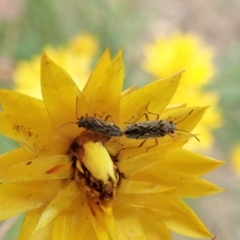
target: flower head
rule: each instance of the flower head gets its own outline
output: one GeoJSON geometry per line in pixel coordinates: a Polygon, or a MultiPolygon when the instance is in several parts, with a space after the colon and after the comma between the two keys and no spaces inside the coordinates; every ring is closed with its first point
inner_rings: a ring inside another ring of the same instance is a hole
{"type": "Polygon", "coordinates": [[[232,148],[231,153],[232,167],[235,173],[239,175],[240,173],[240,144],[238,143],[232,148]]]}
{"type": "Polygon", "coordinates": [[[41,60],[41,82],[42,100],[37,99],[14,91],[0,90],[0,100],[3,110],[0,114],[0,131],[20,144],[18,149],[0,156],[0,181],[4,184],[0,185],[0,220],[5,219],[22,212],[27,212],[19,239],[120,239],[171,239],[170,231],[192,237],[213,238],[213,236],[182,198],[192,198],[218,193],[222,189],[200,177],[202,175],[221,165],[222,162],[185,150],[181,147],[192,137],[190,132],[202,118],[207,107],[167,107],[178,85],[182,73],[156,81],[137,90],[130,88],[122,92],[122,88],[124,76],[122,56],[120,51],[113,60],[106,51],[95,68],[83,90],[81,92],[69,75],[43,53],[41,60]],[[150,128],[160,114],[163,127],[176,123],[174,131],[158,136],[147,135],[150,128]],[[131,135],[124,134],[126,126],[132,124],[138,129],[131,135]],[[139,128],[148,136],[145,142],[139,135],[139,128]],[[87,125],[78,127],[81,116],[87,121],[87,125]],[[115,135],[119,128],[121,134],[115,135]]]}
{"type": "MultiPolygon", "coordinates": [[[[159,38],[145,47],[144,51],[146,58],[143,63],[143,68],[156,77],[165,77],[174,72],[184,69],[186,70],[181,79],[181,84],[173,98],[171,104],[181,103],[186,103],[186,99],[190,99],[190,105],[198,105],[200,101],[202,105],[211,103],[211,107],[203,118],[201,125],[197,126],[196,130],[202,137],[202,143],[200,148],[205,149],[210,148],[213,142],[213,137],[211,133],[211,130],[220,126],[222,122],[220,113],[216,106],[219,98],[217,93],[211,92],[204,92],[203,89],[214,75],[214,66],[213,62],[214,52],[213,48],[204,45],[199,37],[190,33],[186,34],[176,32],[169,36],[164,38],[159,38]]],[[[192,139],[189,146],[192,149],[199,149],[199,147],[192,139]]]]}

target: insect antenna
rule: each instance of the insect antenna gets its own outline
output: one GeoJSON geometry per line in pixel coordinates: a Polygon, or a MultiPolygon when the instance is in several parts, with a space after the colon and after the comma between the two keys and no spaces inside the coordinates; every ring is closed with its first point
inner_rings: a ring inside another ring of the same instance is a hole
{"type": "Polygon", "coordinates": [[[78,112],[77,114],[78,104],[78,97],[76,97],[76,106],[75,111],[76,117],[79,121],[78,112]]]}
{"type": "MultiPolygon", "coordinates": [[[[77,120],[81,119],[79,118],[77,113],[78,105],[78,97],[76,97],[76,105],[75,112],[77,120]]],[[[72,123],[76,124],[79,122],[69,122],[64,124],[63,124],[58,127],[59,128],[63,127],[64,126],[70,124],[74,124],[72,123]]]]}
{"type": "Polygon", "coordinates": [[[175,125],[176,125],[184,121],[193,111],[193,108],[185,117],[178,122],[175,123],[175,125]]]}
{"type": "Polygon", "coordinates": [[[77,124],[79,122],[69,122],[64,124],[63,124],[58,127],[59,128],[63,127],[64,126],[70,124],[74,124],[72,123],[77,124]]]}
{"type": "MultiPolygon", "coordinates": [[[[195,135],[188,131],[183,130],[179,129],[176,128],[177,131],[185,132],[193,136],[196,140],[200,142],[199,138],[195,135]]],[[[175,123],[175,125],[179,124],[179,123],[184,121],[193,111],[193,108],[184,118],[179,121],[180,122],[175,123]]]]}
{"type": "Polygon", "coordinates": [[[178,131],[185,132],[193,136],[196,140],[200,142],[199,138],[195,135],[190,132],[184,130],[176,129],[178,131]]]}

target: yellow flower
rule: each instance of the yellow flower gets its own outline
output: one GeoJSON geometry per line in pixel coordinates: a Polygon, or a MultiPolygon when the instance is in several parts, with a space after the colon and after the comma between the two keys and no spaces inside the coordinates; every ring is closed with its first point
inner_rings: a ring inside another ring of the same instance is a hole
{"type": "Polygon", "coordinates": [[[207,107],[180,107],[165,110],[179,83],[181,73],[156,81],[137,90],[130,88],[121,93],[124,76],[122,56],[121,51],[112,61],[107,50],[95,68],[83,90],[80,91],[69,75],[43,53],[41,61],[41,88],[43,101],[14,91],[0,90],[0,100],[3,110],[0,114],[0,132],[17,141],[21,147],[0,157],[0,221],[23,212],[27,212],[19,238],[20,240],[43,239],[96,239],[100,240],[151,239],[171,240],[171,231],[184,235],[199,238],[213,238],[213,236],[182,198],[194,198],[216,193],[223,190],[200,177],[224,163],[183,149],[183,145],[193,136],[189,133],[201,119],[207,107]],[[178,127],[188,132],[177,132],[154,139],[149,139],[140,147],[142,140],[123,136],[127,124],[144,121],[145,112],[153,121],[159,113],[163,120],[173,119],[182,120],[178,127]],[[87,131],[81,125],[92,130],[87,131]],[[76,120],[76,112],[80,118],[76,120]]]}
{"type": "Polygon", "coordinates": [[[212,48],[205,46],[199,38],[192,34],[184,34],[177,32],[168,37],[156,39],[154,42],[147,45],[144,50],[146,58],[143,64],[143,68],[148,72],[152,74],[156,77],[165,77],[174,72],[182,70],[186,70],[183,75],[181,80],[181,84],[173,98],[170,104],[182,103],[186,103],[186,98],[190,103],[192,105],[199,105],[199,103],[205,105],[212,104],[202,121],[202,124],[195,129],[196,133],[200,134],[201,138],[201,145],[198,144],[193,140],[187,144],[190,149],[202,149],[206,150],[211,147],[214,139],[211,133],[211,129],[218,128],[222,123],[222,119],[219,110],[216,106],[219,98],[217,94],[212,92],[204,92],[203,88],[211,79],[214,75],[214,67],[213,63],[214,51],[212,48]]]}
{"type": "MultiPolygon", "coordinates": [[[[97,41],[92,35],[83,34],[78,36],[69,43],[67,47],[61,47],[55,48],[51,46],[47,46],[44,48],[56,63],[60,65],[65,69],[66,69],[80,89],[83,89],[90,74],[91,66],[93,58],[97,54],[98,45],[97,41]]],[[[30,64],[28,61],[21,61],[18,65],[14,75],[14,81],[16,85],[15,89],[19,92],[29,95],[33,97],[42,98],[40,88],[40,67],[39,63],[41,57],[37,56],[32,59],[30,64]]]]}
{"type": "Polygon", "coordinates": [[[235,145],[237,146],[234,146],[231,152],[231,157],[232,167],[235,173],[236,172],[239,176],[240,174],[240,144],[239,143],[235,145]]]}

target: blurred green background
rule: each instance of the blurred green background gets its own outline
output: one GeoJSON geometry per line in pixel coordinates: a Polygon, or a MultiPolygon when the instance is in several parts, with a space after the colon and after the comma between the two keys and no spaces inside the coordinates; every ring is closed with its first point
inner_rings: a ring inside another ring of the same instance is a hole
{"type": "MultiPolygon", "coordinates": [[[[14,88],[13,73],[18,61],[23,60],[29,60],[34,56],[40,54],[42,48],[46,45],[58,46],[66,44],[74,37],[82,33],[88,33],[93,35],[98,39],[99,47],[96,59],[93,59],[92,66],[108,46],[113,57],[120,48],[124,49],[126,81],[125,87],[135,84],[140,86],[154,78],[142,70],[141,65],[143,58],[143,46],[157,38],[177,29],[183,32],[191,32],[201,37],[207,45],[213,46],[216,51],[215,63],[216,67],[216,74],[205,88],[206,91],[216,91],[220,96],[219,106],[224,122],[221,128],[214,130],[215,143],[206,154],[214,158],[225,160],[229,163],[205,177],[228,190],[224,193],[188,202],[211,231],[218,236],[219,240],[228,240],[240,239],[240,181],[231,164],[230,158],[232,148],[239,142],[240,134],[240,34],[240,1],[234,0],[211,1],[203,0],[199,1],[157,0],[148,1],[138,0],[127,1],[105,0],[93,0],[83,1],[71,0],[67,1],[51,0],[32,1],[28,0],[0,0],[0,88],[14,88]]],[[[0,239],[9,240],[17,239],[18,234],[23,216],[0,223],[0,239]]],[[[17,144],[1,136],[0,153],[4,153],[17,146],[17,144]]],[[[174,235],[174,239],[191,239],[174,235]]]]}

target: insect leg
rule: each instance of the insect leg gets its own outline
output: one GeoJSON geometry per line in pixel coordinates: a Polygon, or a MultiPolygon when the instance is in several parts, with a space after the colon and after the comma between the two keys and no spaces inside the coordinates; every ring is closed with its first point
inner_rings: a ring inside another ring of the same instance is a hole
{"type": "MultiPolygon", "coordinates": [[[[118,156],[119,153],[123,150],[130,149],[139,148],[143,146],[147,140],[148,139],[144,139],[139,146],[130,148],[124,148],[120,150],[116,156],[118,156]]],[[[154,138],[155,142],[155,145],[147,148],[147,153],[149,150],[150,149],[156,147],[158,144],[158,139],[156,138],[154,138]]]]}
{"type": "Polygon", "coordinates": [[[143,146],[147,140],[148,139],[144,139],[139,146],[130,148],[124,148],[126,149],[139,148],[143,146]]]}
{"type": "Polygon", "coordinates": [[[157,146],[158,145],[158,141],[156,137],[155,139],[154,139],[156,144],[155,145],[148,148],[147,149],[147,153],[148,151],[148,150],[157,146]]]}
{"type": "Polygon", "coordinates": [[[147,122],[148,120],[149,122],[149,118],[147,114],[148,113],[145,113],[143,114],[139,117],[133,122],[132,123],[124,122],[126,124],[133,124],[137,122],[141,117],[145,116],[147,122]]]}
{"type": "MultiPolygon", "coordinates": [[[[104,120],[105,121],[106,121],[110,118],[112,122],[113,124],[114,122],[114,121],[112,117],[110,116],[112,115],[107,115],[104,120]]],[[[95,118],[98,117],[102,119],[102,117],[103,117],[105,113],[104,114],[104,111],[102,115],[100,115],[96,113],[94,113],[94,116],[95,118]]]]}
{"type": "Polygon", "coordinates": [[[156,115],[157,116],[156,119],[157,121],[159,118],[159,114],[153,113],[148,110],[148,107],[146,107],[147,113],[145,113],[135,120],[134,122],[130,123],[124,122],[127,124],[133,124],[138,121],[141,117],[145,116],[146,121],[148,122],[149,120],[148,114],[156,115]]]}
{"type": "Polygon", "coordinates": [[[105,113],[104,114],[104,111],[102,115],[100,115],[96,113],[94,113],[94,116],[95,118],[98,117],[102,119],[102,117],[103,117],[105,113]]]}
{"type": "Polygon", "coordinates": [[[112,122],[113,123],[114,123],[113,118],[112,119],[111,115],[107,115],[105,119],[103,120],[106,121],[110,118],[112,122]]]}
{"type": "MultiPolygon", "coordinates": [[[[148,114],[156,115],[157,116],[156,120],[160,119],[159,118],[159,114],[153,113],[148,110],[148,107],[146,107],[148,114]]],[[[148,120],[147,119],[147,121],[148,121],[148,120]]]]}
{"type": "Polygon", "coordinates": [[[148,139],[144,139],[139,146],[135,147],[127,148],[123,148],[120,150],[118,152],[115,156],[112,157],[116,159],[117,159],[117,158],[121,151],[129,149],[133,149],[142,147],[145,143],[147,140],[148,139]]]}

